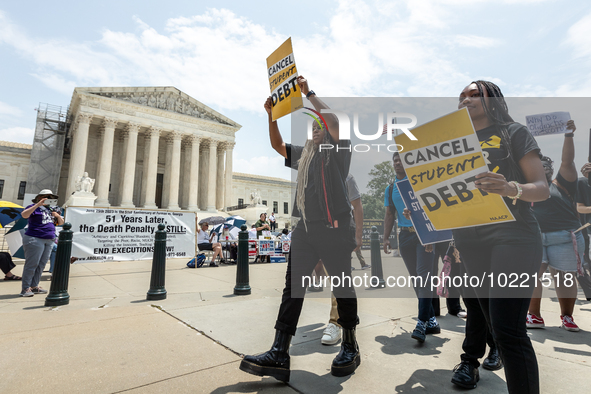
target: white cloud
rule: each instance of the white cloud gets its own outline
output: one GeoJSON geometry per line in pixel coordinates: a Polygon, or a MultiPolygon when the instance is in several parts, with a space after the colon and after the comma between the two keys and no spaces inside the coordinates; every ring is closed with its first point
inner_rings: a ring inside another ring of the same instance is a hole
{"type": "Polygon", "coordinates": [[[583,17],[579,21],[572,25],[567,34],[566,43],[573,47],[575,57],[583,57],[591,55],[591,13],[583,17]]]}
{"type": "MultiPolygon", "coordinates": [[[[174,86],[217,109],[260,111],[260,98],[269,95],[265,69],[265,58],[287,38],[262,25],[224,9],[210,9],[201,15],[167,19],[164,30],[158,31],[134,15],[137,30],[132,33],[105,29],[100,40],[95,42],[80,42],[41,37],[30,37],[4,15],[0,14],[0,41],[12,46],[40,68],[32,74],[49,87],[68,95],[74,86],[122,86],[137,85],[174,86]]],[[[308,77],[315,90],[331,96],[442,95],[456,94],[458,87],[468,79],[446,52],[441,51],[453,41],[465,46],[483,48],[497,45],[493,38],[449,34],[449,29],[454,20],[453,7],[446,7],[434,1],[401,1],[392,3],[379,0],[358,1],[342,0],[327,23],[328,30],[321,36],[293,36],[294,49],[300,73],[308,77]]]]}
{"type": "Polygon", "coordinates": [[[22,127],[11,127],[9,128],[0,129],[0,140],[14,142],[29,144],[33,144],[34,134],[34,129],[22,127]]]}
{"type": "Polygon", "coordinates": [[[165,32],[158,32],[136,17],[139,34],[105,30],[100,41],[83,43],[42,37],[30,37],[0,12],[0,41],[13,47],[25,57],[32,60],[41,71],[32,74],[50,88],[63,93],[71,93],[73,86],[121,86],[138,85],[175,86],[216,108],[260,111],[260,103],[248,99],[254,97],[264,97],[268,92],[264,59],[287,37],[282,37],[227,10],[212,9],[201,15],[191,18],[168,19],[165,32]]]}
{"type": "Polygon", "coordinates": [[[500,41],[496,39],[492,38],[484,37],[473,35],[459,35],[455,37],[455,41],[458,45],[466,47],[481,48],[487,48],[494,47],[500,45],[500,41]]]}
{"type": "Polygon", "coordinates": [[[0,119],[6,117],[19,117],[23,114],[22,110],[18,108],[5,103],[0,101],[0,119]]]}

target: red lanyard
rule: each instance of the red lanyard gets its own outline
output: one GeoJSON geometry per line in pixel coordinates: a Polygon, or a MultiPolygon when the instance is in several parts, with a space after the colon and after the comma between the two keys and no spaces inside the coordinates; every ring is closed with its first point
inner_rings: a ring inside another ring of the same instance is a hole
{"type": "Polygon", "coordinates": [[[325,185],[324,168],[324,162],[322,158],[321,165],[322,165],[321,169],[323,188],[325,201],[328,217],[329,223],[330,221],[331,226],[335,226],[334,225],[329,208],[327,198],[327,194],[325,185]]]}

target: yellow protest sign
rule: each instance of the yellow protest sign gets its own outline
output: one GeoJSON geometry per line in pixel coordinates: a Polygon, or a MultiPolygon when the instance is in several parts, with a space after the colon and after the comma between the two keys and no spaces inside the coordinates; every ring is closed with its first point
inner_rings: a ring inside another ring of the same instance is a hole
{"type": "Polygon", "coordinates": [[[276,120],[298,109],[303,107],[301,92],[297,83],[297,79],[298,75],[292,47],[291,38],[288,38],[282,45],[267,58],[268,75],[271,94],[273,102],[272,115],[272,119],[276,120]]]}
{"type": "Polygon", "coordinates": [[[476,175],[489,170],[484,159],[479,141],[474,129],[467,109],[464,108],[413,129],[412,133],[418,140],[411,140],[405,133],[395,137],[395,142],[404,147],[400,157],[414,192],[427,216],[437,230],[451,229],[491,224],[515,220],[501,195],[484,192],[476,188],[474,183],[476,175]]]}

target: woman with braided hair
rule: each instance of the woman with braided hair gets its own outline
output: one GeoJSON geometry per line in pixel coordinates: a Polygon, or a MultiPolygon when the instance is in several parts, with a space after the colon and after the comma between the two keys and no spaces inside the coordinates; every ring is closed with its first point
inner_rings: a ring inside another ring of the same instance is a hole
{"type": "MultiPolygon", "coordinates": [[[[332,288],[337,300],[339,317],[338,322],[343,328],[341,350],[332,362],[331,373],[335,376],[347,376],[354,372],[361,361],[354,330],[358,323],[356,294],[351,282],[351,253],[356,246],[353,234],[350,230],[351,209],[347,195],[346,179],[349,172],[351,157],[350,140],[339,140],[338,119],[332,114],[322,114],[326,124],[313,123],[313,137],[303,147],[284,143],[278,128],[277,122],[272,120],[272,100],[269,96],[264,106],[268,114],[271,146],[285,158],[285,165],[298,171],[295,201],[292,215],[301,219],[292,234],[286,277],[286,282],[275,327],[276,335],[271,350],[257,356],[245,356],[240,366],[240,370],[261,376],[271,376],[282,381],[289,381],[290,372],[289,343],[295,333],[305,294],[304,277],[309,278],[318,261],[322,260],[329,275],[344,278],[340,286],[332,288]],[[341,149],[319,149],[320,144],[330,144],[341,149]]],[[[299,87],[317,110],[329,108],[309,88],[305,77],[299,76],[297,80],[299,87]]]]}
{"type": "Polygon", "coordinates": [[[498,347],[505,369],[505,374],[509,393],[539,393],[539,376],[536,356],[526,330],[525,320],[532,292],[536,284],[534,278],[540,267],[542,256],[541,232],[531,208],[531,203],[546,200],[550,194],[539,153],[539,147],[526,127],[514,122],[510,115],[502,93],[498,86],[491,82],[479,80],[471,83],[460,93],[458,108],[467,108],[481,145],[489,171],[476,176],[475,186],[483,192],[499,194],[504,197],[507,204],[516,220],[492,225],[464,228],[453,231],[454,239],[469,277],[491,275],[496,284],[499,276],[519,275],[520,289],[513,289],[496,285],[479,288],[466,287],[464,301],[468,309],[465,337],[461,362],[454,370],[453,383],[465,388],[474,388],[479,379],[478,370],[478,358],[484,357],[487,327],[491,327],[494,340],[498,347]]]}

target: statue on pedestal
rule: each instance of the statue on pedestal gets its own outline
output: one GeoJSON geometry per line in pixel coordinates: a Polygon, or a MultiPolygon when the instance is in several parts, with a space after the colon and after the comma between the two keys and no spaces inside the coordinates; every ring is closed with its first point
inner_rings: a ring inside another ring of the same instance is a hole
{"type": "Polygon", "coordinates": [[[251,193],[250,195],[251,203],[250,205],[253,206],[262,205],[262,200],[260,195],[257,189],[254,189],[251,193]]]}
{"type": "Polygon", "coordinates": [[[84,172],[82,176],[77,176],[75,184],[75,192],[69,197],[63,207],[74,206],[84,206],[82,207],[94,206],[94,201],[98,198],[92,191],[95,183],[95,179],[90,178],[87,172],[84,172]]]}
{"type": "Polygon", "coordinates": [[[95,179],[93,179],[89,177],[87,172],[83,172],[83,176],[79,176],[77,177],[75,185],[76,189],[76,193],[80,192],[85,193],[91,193],[95,183],[95,179]]]}

